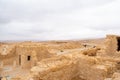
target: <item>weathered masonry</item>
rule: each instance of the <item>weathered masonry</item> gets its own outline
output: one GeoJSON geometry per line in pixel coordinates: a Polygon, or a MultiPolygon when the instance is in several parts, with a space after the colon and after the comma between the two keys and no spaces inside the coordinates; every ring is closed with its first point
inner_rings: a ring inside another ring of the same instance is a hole
{"type": "Polygon", "coordinates": [[[105,43],[106,49],[105,50],[107,55],[112,56],[117,55],[117,53],[120,53],[120,36],[114,35],[108,35],[107,34],[105,43]]]}

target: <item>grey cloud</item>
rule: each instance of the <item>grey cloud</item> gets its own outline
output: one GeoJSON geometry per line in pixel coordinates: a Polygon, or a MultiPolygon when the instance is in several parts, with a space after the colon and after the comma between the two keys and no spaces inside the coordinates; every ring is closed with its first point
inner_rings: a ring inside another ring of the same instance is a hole
{"type": "Polygon", "coordinates": [[[30,20],[35,20],[39,19],[38,20],[42,18],[42,19],[44,18],[46,14],[50,14],[58,12],[59,13],[64,12],[68,12],[77,8],[82,8],[83,5],[83,7],[86,6],[84,7],[88,6],[89,7],[95,5],[95,6],[99,4],[105,4],[105,3],[113,1],[114,0],[102,0],[98,1],[94,0],[58,0],[60,1],[52,0],[33,0],[35,1],[31,0],[22,0],[18,1],[12,0],[11,1],[7,0],[1,0],[1,9],[2,7],[1,12],[2,16],[6,16],[10,18],[12,20],[23,20],[21,21],[30,20]]]}
{"type": "Polygon", "coordinates": [[[5,24],[11,22],[7,19],[0,18],[0,24],[5,24]]]}
{"type": "Polygon", "coordinates": [[[107,33],[111,33],[115,31],[120,32],[116,29],[120,29],[119,26],[120,25],[119,22],[120,18],[119,14],[120,12],[119,7],[120,9],[119,2],[120,4],[119,0],[17,0],[19,1],[11,0],[0,0],[0,37],[1,35],[3,39],[7,39],[7,36],[11,36],[14,37],[13,39],[39,39],[45,40],[54,39],[72,39],[81,38],[102,36],[107,33]]]}
{"type": "Polygon", "coordinates": [[[21,37],[21,36],[25,37],[29,37],[30,36],[27,32],[27,34],[23,33],[17,33],[11,32],[7,34],[9,35],[13,36],[12,35],[21,37]]]}
{"type": "Polygon", "coordinates": [[[37,34],[49,33],[53,31],[51,30],[49,30],[36,28],[36,29],[29,30],[30,33],[37,34]]]}

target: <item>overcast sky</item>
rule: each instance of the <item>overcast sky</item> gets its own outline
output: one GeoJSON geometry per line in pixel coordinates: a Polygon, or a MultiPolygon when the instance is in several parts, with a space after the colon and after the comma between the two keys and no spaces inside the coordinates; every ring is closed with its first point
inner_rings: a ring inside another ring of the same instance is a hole
{"type": "Polygon", "coordinates": [[[105,37],[106,34],[115,34],[120,35],[120,0],[0,0],[0,40],[57,40],[76,39],[94,38],[98,38],[105,37]]]}

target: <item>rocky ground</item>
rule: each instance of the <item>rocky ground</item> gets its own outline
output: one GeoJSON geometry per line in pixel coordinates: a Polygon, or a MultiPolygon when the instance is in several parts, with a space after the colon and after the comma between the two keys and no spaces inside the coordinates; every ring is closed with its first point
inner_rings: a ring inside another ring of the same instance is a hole
{"type": "Polygon", "coordinates": [[[12,67],[6,68],[9,66],[5,65],[3,71],[1,68],[1,76],[7,76],[8,79],[14,76],[13,80],[120,80],[120,60],[118,56],[113,57],[105,55],[105,43],[104,45],[105,39],[91,39],[89,40],[83,40],[65,41],[61,41],[35,42],[19,42],[5,43],[0,45],[0,54],[3,54],[1,50],[3,49],[4,45],[5,45],[9,46],[6,48],[8,48],[5,54],[11,54],[12,49],[14,49],[14,46],[22,44],[33,44],[42,45],[46,46],[46,49],[51,53],[55,53],[56,55],[51,58],[44,59],[36,63],[38,64],[30,69],[28,69],[24,70],[19,67],[18,68],[10,69],[12,67]],[[7,72],[5,75],[5,68],[11,70],[7,72]]]}

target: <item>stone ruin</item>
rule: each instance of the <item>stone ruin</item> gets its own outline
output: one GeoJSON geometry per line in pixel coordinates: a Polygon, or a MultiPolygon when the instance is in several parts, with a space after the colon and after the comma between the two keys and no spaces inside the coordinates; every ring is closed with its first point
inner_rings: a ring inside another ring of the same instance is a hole
{"type": "Polygon", "coordinates": [[[6,44],[2,45],[0,49],[0,77],[6,77],[4,76],[8,77],[12,76],[12,77],[16,76],[21,75],[25,76],[23,75],[27,73],[22,73],[28,70],[34,66],[35,66],[37,62],[43,59],[52,57],[56,54],[52,53],[50,53],[46,48],[45,46],[39,44],[29,43],[25,43],[23,44],[8,44],[10,45],[6,44]]]}
{"type": "Polygon", "coordinates": [[[107,35],[105,44],[106,46],[106,52],[105,53],[110,56],[115,56],[119,56],[120,51],[119,53],[120,49],[120,36],[112,35],[107,35]],[[118,54],[119,55],[117,55],[117,54],[118,54]]]}
{"type": "Polygon", "coordinates": [[[0,55],[0,61],[2,61],[2,67],[7,64],[13,64],[16,68],[16,66],[20,66],[23,70],[28,69],[30,70],[27,75],[28,76],[18,76],[20,77],[15,76],[10,79],[13,80],[120,80],[120,41],[120,37],[115,35],[107,35],[103,45],[98,45],[100,44],[94,45],[91,46],[93,47],[85,47],[88,45],[84,44],[82,48],[81,46],[79,49],[79,47],[72,49],[67,50],[63,52],[60,52],[64,54],[59,55],[52,53],[49,52],[49,48],[44,45],[44,47],[42,44],[31,44],[33,43],[28,44],[24,44],[20,45],[20,44],[15,45],[13,51],[11,49],[11,52],[7,51],[10,53],[5,53],[5,55],[0,55]],[[7,60],[8,58],[9,60],[9,61],[7,60]]]}
{"type": "Polygon", "coordinates": [[[119,74],[120,75],[119,71],[120,67],[119,68],[120,64],[119,54],[120,40],[119,36],[111,35],[107,35],[106,39],[105,40],[105,45],[101,48],[97,47],[91,48],[86,48],[82,50],[76,50],[71,52],[67,52],[70,54],[65,54],[57,56],[53,58],[45,59],[37,63],[37,66],[36,66],[31,69],[31,73],[33,77],[34,80],[120,80],[119,74]],[[100,54],[102,55],[99,55],[100,54]]]}

